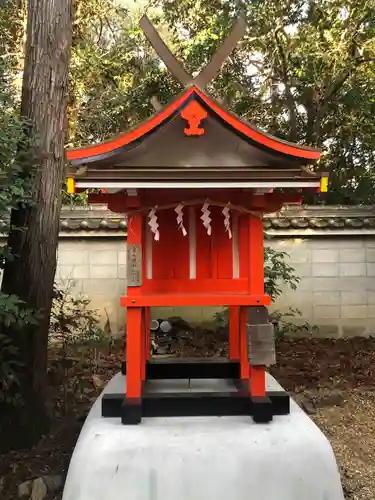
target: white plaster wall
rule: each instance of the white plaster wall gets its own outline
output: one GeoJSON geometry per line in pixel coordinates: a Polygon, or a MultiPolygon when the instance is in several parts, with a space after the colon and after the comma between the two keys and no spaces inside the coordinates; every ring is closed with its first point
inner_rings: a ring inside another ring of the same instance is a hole
{"type": "MultiPolygon", "coordinates": [[[[290,254],[288,261],[295,269],[301,280],[297,292],[287,290],[274,306],[279,309],[287,309],[289,305],[302,310],[304,320],[319,326],[319,335],[347,336],[375,334],[375,238],[348,237],[339,237],[283,239],[272,239],[266,243],[290,254]]],[[[110,318],[112,332],[122,329],[125,323],[125,315],[118,302],[126,287],[126,252],[123,237],[101,238],[61,238],[59,247],[56,279],[65,285],[73,281],[75,285],[75,293],[82,293],[91,299],[93,308],[98,309],[104,323],[108,314],[110,318]]],[[[163,311],[154,311],[154,315],[183,314],[191,322],[211,321],[214,309],[192,308],[183,311],[170,308],[163,311]]]]}
{"type": "Polygon", "coordinates": [[[327,237],[323,238],[272,240],[268,243],[275,248],[287,252],[291,257],[287,260],[295,269],[301,281],[296,291],[287,290],[273,307],[284,309],[292,306],[300,309],[303,314],[303,319],[319,326],[320,335],[340,336],[369,335],[375,333],[375,238],[343,237],[327,237]]]}
{"type": "Polygon", "coordinates": [[[56,273],[56,281],[63,287],[72,287],[73,294],[81,294],[90,298],[92,308],[99,311],[103,325],[106,321],[108,313],[113,333],[122,328],[125,323],[125,316],[124,309],[120,307],[120,298],[126,290],[126,250],[124,238],[116,238],[90,238],[80,239],[76,238],[60,240],[58,252],[58,265],[56,273]]]}

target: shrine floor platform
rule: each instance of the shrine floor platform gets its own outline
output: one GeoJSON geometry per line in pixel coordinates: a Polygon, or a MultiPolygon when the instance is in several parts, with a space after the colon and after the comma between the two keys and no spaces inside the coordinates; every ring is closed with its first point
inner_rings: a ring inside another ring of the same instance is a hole
{"type": "MultiPolygon", "coordinates": [[[[183,500],[291,500],[344,500],[338,468],[329,441],[307,415],[292,400],[290,415],[277,416],[268,424],[255,424],[250,417],[190,417],[144,418],[138,426],[123,426],[119,418],[101,418],[101,395],[92,408],[83,427],[71,460],[62,500],[183,500]]],[[[217,391],[228,390],[228,382],[224,380],[197,379],[193,380],[150,380],[149,391],[217,391]]],[[[117,393],[125,390],[126,377],[118,373],[106,387],[103,393],[117,393]]],[[[267,374],[267,389],[271,391],[282,390],[274,378],[267,374]]]]}

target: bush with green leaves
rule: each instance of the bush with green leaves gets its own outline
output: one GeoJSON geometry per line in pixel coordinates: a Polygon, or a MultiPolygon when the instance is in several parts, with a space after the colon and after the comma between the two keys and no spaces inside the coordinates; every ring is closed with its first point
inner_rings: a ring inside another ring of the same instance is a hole
{"type": "MultiPolygon", "coordinates": [[[[286,260],[289,256],[286,252],[278,251],[270,247],[265,247],[264,254],[265,265],[264,268],[264,277],[265,291],[271,298],[273,302],[284,293],[286,286],[292,290],[296,290],[300,281],[300,277],[296,276],[294,268],[288,264],[286,260]]],[[[276,333],[278,337],[304,330],[306,332],[310,332],[314,327],[307,322],[298,322],[298,325],[292,320],[301,315],[301,310],[290,306],[286,311],[275,310],[271,312],[270,317],[276,328],[276,333]]]]}
{"type": "MultiPolygon", "coordinates": [[[[18,355],[19,351],[10,338],[2,333],[0,329],[0,403],[17,403],[17,391],[15,386],[19,385],[19,380],[17,374],[18,369],[22,366],[18,355]]],[[[18,331],[29,324],[36,324],[40,319],[39,315],[27,307],[25,303],[16,296],[0,293],[0,324],[2,327],[15,326],[18,331]]]]}
{"type": "MultiPolygon", "coordinates": [[[[292,290],[296,290],[300,280],[296,274],[294,268],[288,264],[287,259],[290,256],[285,252],[276,250],[272,247],[266,246],[264,250],[264,285],[265,293],[269,295],[273,302],[284,293],[286,286],[292,290]]],[[[293,320],[296,316],[301,316],[301,312],[297,308],[290,307],[285,311],[281,311],[275,310],[270,313],[270,320],[275,326],[277,336],[279,337],[299,331],[304,330],[308,333],[313,327],[306,322],[296,324],[293,320]]],[[[215,314],[214,318],[216,322],[222,325],[228,323],[228,309],[226,308],[215,314]]]]}
{"type": "Polygon", "coordinates": [[[50,343],[65,353],[69,346],[76,344],[81,344],[95,342],[99,342],[104,338],[104,334],[99,324],[99,316],[98,312],[90,307],[90,300],[81,294],[74,294],[75,282],[71,280],[66,282],[65,286],[55,285],[54,294],[50,323],[50,334],[49,339],[50,343]]]}
{"type": "Polygon", "coordinates": [[[278,297],[282,295],[285,286],[288,286],[291,290],[296,290],[300,280],[296,275],[293,267],[288,264],[286,260],[289,256],[286,252],[278,251],[271,247],[266,246],[264,250],[264,283],[265,293],[269,295],[274,302],[278,297]]]}
{"type": "MultiPolygon", "coordinates": [[[[22,151],[27,149],[28,138],[25,132],[25,124],[17,112],[9,79],[9,69],[2,58],[0,60],[0,232],[5,238],[9,230],[10,211],[21,205],[29,203],[32,186],[33,163],[32,158],[23,156],[22,151]]],[[[28,308],[27,304],[14,295],[10,295],[0,292],[0,402],[7,402],[8,394],[12,393],[14,398],[14,390],[10,391],[11,386],[18,383],[17,374],[17,369],[20,365],[17,348],[5,334],[5,330],[10,326],[16,326],[20,330],[28,324],[37,322],[40,318],[39,314],[28,308]]],[[[0,247],[0,269],[4,268],[6,262],[17,258],[6,244],[0,247]]]]}
{"type": "Polygon", "coordinates": [[[67,191],[63,190],[62,193],[62,204],[65,206],[76,207],[74,206],[81,207],[87,207],[88,203],[88,198],[89,190],[84,191],[84,192],[73,194],[68,193],[67,191]]]}

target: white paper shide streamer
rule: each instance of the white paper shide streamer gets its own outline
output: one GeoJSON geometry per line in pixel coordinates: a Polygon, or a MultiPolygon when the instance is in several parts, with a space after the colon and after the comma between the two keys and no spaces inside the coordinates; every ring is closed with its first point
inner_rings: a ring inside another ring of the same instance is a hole
{"type": "Polygon", "coordinates": [[[151,231],[154,235],[154,240],[159,241],[159,237],[160,237],[159,233],[159,229],[158,218],[156,214],[156,208],[152,208],[154,209],[151,209],[148,215],[149,220],[148,225],[150,227],[151,231]]]}
{"type": "Polygon", "coordinates": [[[231,224],[230,210],[229,206],[226,206],[222,211],[222,212],[224,216],[224,220],[225,232],[229,233],[228,234],[229,239],[233,238],[232,237],[231,224]]]}
{"type": "Polygon", "coordinates": [[[183,236],[186,236],[187,234],[186,228],[184,227],[183,220],[183,210],[184,206],[181,204],[179,204],[175,209],[175,211],[177,215],[177,223],[179,228],[182,232],[183,236]]]}
{"type": "Polygon", "coordinates": [[[205,228],[206,228],[208,236],[209,235],[211,235],[212,231],[211,222],[212,218],[211,220],[210,214],[211,214],[209,210],[209,205],[206,201],[202,207],[201,211],[202,213],[201,219],[205,228]]]}

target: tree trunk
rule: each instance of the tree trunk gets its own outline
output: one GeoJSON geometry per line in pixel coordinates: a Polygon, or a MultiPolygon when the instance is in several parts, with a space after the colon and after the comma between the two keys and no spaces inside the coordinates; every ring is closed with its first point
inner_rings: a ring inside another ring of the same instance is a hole
{"type": "MultiPolygon", "coordinates": [[[[61,203],[61,193],[65,169],[64,142],[67,123],[68,75],[72,35],[72,0],[28,0],[27,32],[21,106],[21,113],[29,122],[29,134],[33,144],[29,154],[34,156],[37,164],[33,202],[29,207],[21,206],[11,214],[11,231],[7,243],[17,257],[14,262],[7,262],[4,272],[2,287],[4,293],[17,295],[31,307],[43,312],[43,320],[36,326],[30,326],[21,332],[7,331],[18,348],[21,364],[19,377],[20,383],[19,391],[24,404],[20,407],[9,407],[6,412],[1,412],[0,427],[2,431],[6,430],[8,447],[28,446],[37,440],[48,428],[48,414],[46,407],[48,333],[55,275],[61,203]]],[[[4,439],[0,436],[1,448],[6,447],[4,439]]]]}

